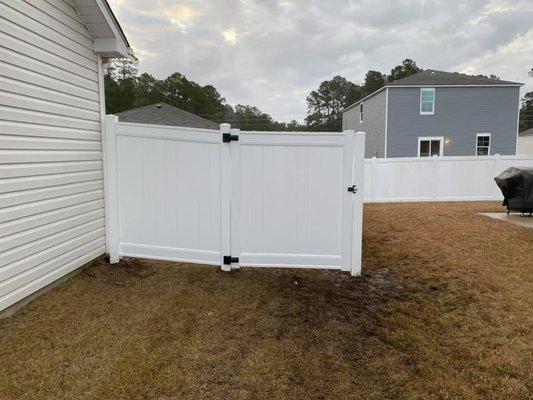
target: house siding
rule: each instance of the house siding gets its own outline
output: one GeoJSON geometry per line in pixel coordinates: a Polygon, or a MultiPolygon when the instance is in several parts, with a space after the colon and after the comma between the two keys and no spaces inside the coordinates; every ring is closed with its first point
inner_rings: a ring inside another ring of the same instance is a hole
{"type": "Polygon", "coordinates": [[[93,40],[82,19],[69,2],[62,0],[33,1],[11,0],[0,0],[0,310],[7,308],[105,252],[105,234],[101,122],[102,117],[99,68],[93,40]]]}
{"type": "Polygon", "coordinates": [[[440,136],[451,139],[450,144],[444,144],[443,156],[471,156],[476,154],[476,133],[491,133],[491,154],[514,155],[516,151],[518,101],[519,101],[519,87],[436,87],[435,98],[435,115],[420,115],[420,88],[389,88],[387,143],[387,157],[416,157],[418,153],[418,136],[440,136]]]}
{"type": "Polygon", "coordinates": [[[385,157],[385,144],[386,106],[387,88],[363,101],[363,122],[360,124],[360,108],[358,104],[347,110],[343,114],[343,130],[348,130],[362,131],[366,133],[365,154],[365,158],[370,158],[374,156],[379,157],[385,157]]]}

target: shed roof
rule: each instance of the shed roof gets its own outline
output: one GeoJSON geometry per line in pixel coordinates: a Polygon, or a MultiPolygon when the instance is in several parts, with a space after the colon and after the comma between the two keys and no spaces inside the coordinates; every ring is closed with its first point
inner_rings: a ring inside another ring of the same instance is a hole
{"type": "Polygon", "coordinates": [[[214,122],[165,103],[158,103],[141,107],[122,112],[117,114],[120,122],[128,122],[148,124],[176,126],[210,129],[219,129],[219,125],[214,122]]]}

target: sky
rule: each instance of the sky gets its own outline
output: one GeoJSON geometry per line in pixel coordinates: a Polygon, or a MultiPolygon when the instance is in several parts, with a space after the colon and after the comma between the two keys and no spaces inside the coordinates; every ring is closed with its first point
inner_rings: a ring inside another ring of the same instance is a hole
{"type": "Polygon", "coordinates": [[[495,74],[506,80],[525,83],[522,94],[533,90],[533,79],[526,75],[533,66],[533,0],[392,0],[153,0],[108,0],[139,60],[139,70],[163,79],[175,71],[202,85],[213,84],[230,104],[255,105],[278,121],[303,120],[307,114],[306,96],[323,82],[338,74],[360,84],[367,70],[372,69],[387,73],[405,58],[414,59],[421,68],[473,74],[495,74]]]}

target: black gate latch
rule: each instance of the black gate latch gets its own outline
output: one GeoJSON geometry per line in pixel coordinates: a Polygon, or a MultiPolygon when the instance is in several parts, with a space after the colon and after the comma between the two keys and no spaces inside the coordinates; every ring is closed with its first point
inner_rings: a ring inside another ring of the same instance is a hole
{"type": "Polygon", "coordinates": [[[348,187],[348,192],[353,192],[355,194],[357,191],[357,189],[356,185],[351,185],[353,186],[348,187]]]}
{"type": "Polygon", "coordinates": [[[232,141],[238,141],[239,139],[238,135],[233,135],[229,133],[223,133],[223,139],[222,137],[224,143],[228,143],[232,141]]]}

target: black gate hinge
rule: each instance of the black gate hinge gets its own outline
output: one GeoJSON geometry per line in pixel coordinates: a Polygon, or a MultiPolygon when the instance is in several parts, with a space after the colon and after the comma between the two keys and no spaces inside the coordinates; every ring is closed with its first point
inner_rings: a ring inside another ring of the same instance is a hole
{"type": "Polygon", "coordinates": [[[239,140],[239,136],[237,135],[233,135],[229,133],[223,133],[223,139],[222,137],[224,143],[228,143],[232,141],[237,141],[239,140]]]}
{"type": "Polygon", "coordinates": [[[231,265],[233,263],[239,263],[239,257],[225,256],[223,258],[224,265],[231,265]]]}
{"type": "Polygon", "coordinates": [[[353,192],[355,194],[357,191],[358,190],[356,185],[351,185],[353,186],[348,187],[348,192],[353,192]]]}

